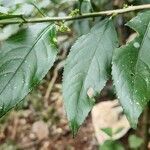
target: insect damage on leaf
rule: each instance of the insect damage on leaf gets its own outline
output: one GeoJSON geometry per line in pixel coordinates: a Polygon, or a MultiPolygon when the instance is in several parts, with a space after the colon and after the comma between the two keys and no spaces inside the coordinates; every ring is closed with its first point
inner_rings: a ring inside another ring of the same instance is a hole
{"type": "Polygon", "coordinates": [[[94,98],[95,94],[99,93],[102,90],[110,76],[110,72],[111,64],[112,55],[113,51],[118,45],[118,41],[116,32],[112,20],[105,19],[94,26],[88,34],[84,35],[78,39],[74,45],[72,46],[71,51],[66,61],[66,64],[64,68],[63,81],[63,91],[64,103],[71,129],[75,135],[79,127],[83,122],[92,108],[95,102],[94,98]]]}
{"type": "Polygon", "coordinates": [[[132,127],[135,128],[137,127],[138,118],[149,101],[150,99],[150,54],[150,50],[149,46],[150,40],[150,11],[146,11],[146,12],[141,13],[137,16],[127,23],[127,25],[138,33],[138,36],[132,41],[124,46],[121,47],[115,50],[114,53],[112,62],[112,75],[116,89],[117,94],[119,97],[120,102],[129,121],[132,127]]]}
{"type": "Polygon", "coordinates": [[[88,98],[93,98],[94,96],[94,89],[91,87],[90,87],[87,92],[87,95],[90,97],[88,98]]]}

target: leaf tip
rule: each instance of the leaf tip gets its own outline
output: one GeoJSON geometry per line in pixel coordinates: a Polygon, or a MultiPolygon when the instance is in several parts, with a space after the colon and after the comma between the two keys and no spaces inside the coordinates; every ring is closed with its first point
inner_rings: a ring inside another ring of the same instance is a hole
{"type": "Polygon", "coordinates": [[[72,134],[72,135],[74,139],[77,134],[79,127],[79,125],[75,119],[73,119],[70,123],[70,127],[72,134]]]}
{"type": "Polygon", "coordinates": [[[126,115],[127,118],[130,124],[130,125],[133,129],[137,129],[138,117],[132,117],[134,116],[130,117],[128,116],[130,115],[126,115]]]}
{"type": "Polygon", "coordinates": [[[132,122],[134,121],[131,122],[130,120],[130,124],[133,129],[137,129],[137,122],[132,122]]]}

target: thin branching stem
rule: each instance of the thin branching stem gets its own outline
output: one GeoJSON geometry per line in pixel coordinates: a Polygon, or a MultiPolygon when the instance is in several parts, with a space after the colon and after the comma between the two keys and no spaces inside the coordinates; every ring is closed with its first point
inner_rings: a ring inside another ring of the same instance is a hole
{"type": "Polygon", "coordinates": [[[150,9],[150,4],[146,4],[144,5],[130,6],[126,8],[119,9],[113,10],[103,11],[99,12],[87,13],[80,15],[72,17],[73,16],[59,17],[51,17],[35,18],[30,18],[30,19],[28,18],[20,19],[20,16],[14,16],[14,19],[12,15],[10,18],[12,19],[7,19],[10,17],[6,15],[6,18],[4,15],[3,18],[0,18],[0,23],[1,25],[14,24],[23,23],[21,24],[26,23],[36,23],[47,22],[64,21],[78,20],[81,19],[97,17],[102,16],[109,16],[121,14],[135,11],[150,9]]]}

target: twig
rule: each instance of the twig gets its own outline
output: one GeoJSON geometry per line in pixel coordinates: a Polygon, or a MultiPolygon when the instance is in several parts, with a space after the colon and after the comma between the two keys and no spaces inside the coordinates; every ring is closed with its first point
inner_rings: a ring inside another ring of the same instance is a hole
{"type": "Polygon", "coordinates": [[[64,61],[61,61],[56,67],[54,71],[53,77],[50,82],[49,84],[44,98],[47,103],[47,101],[54,85],[56,81],[58,75],[58,71],[64,66],[64,61]]]}
{"type": "MultiPolygon", "coordinates": [[[[25,24],[26,20],[23,15],[0,15],[0,21],[6,19],[16,19],[14,18],[18,19],[16,18],[22,19],[25,24]]],[[[1,23],[0,22],[0,24],[1,24],[1,23]]]]}
{"type": "MultiPolygon", "coordinates": [[[[150,9],[150,4],[144,4],[146,5],[130,6],[126,8],[113,10],[111,10],[98,12],[90,13],[85,13],[85,14],[73,17],[72,16],[60,17],[49,17],[39,18],[35,18],[25,19],[25,21],[21,20],[9,20],[11,19],[6,20],[5,19],[3,16],[3,18],[4,20],[0,20],[0,24],[5,24],[3,25],[10,24],[31,23],[36,23],[47,22],[62,21],[66,21],[77,20],[81,19],[97,17],[102,16],[110,16],[114,14],[117,15],[117,14],[121,14],[134,11],[150,9]]],[[[6,19],[7,19],[7,15],[6,14],[6,19]]],[[[15,16],[14,18],[16,18],[15,16]]]]}

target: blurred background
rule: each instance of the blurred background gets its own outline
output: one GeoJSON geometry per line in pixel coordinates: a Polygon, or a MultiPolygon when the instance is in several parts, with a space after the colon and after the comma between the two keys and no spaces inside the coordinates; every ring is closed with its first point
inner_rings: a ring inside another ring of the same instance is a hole
{"type": "MultiPolygon", "coordinates": [[[[103,18],[99,17],[100,18],[85,19],[72,22],[72,21],[63,23],[64,32],[62,31],[58,33],[58,40],[59,54],[53,68],[49,71],[39,86],[34,90],[18,105],[15,108],[0,119],[0,150],[98,150],[96,149],[105,150],[139,149],[143,142],[142,121],[142,116],[140,122],[136,131],[130,128],[130,126],[119,105],[111,79],[104,88],[99,97],[97,97],[96,105],[80,129],[77,136],[73,138],[69,129],[65,111],[63,106],[62,87],[62,77],[64,62],[71,47],[75,40],[80,36],[89,32],[90,28],[98,21],[103,18]]],[[[22,14],[26,17],[30,17],[59,16],[76,15],[78,12],[78,8],[80,8],[82,13],[122,8],[131,5],[136,5],[150,3],[150,0],[84,0],[81,6],[78,0],[66,0],[0,0],[0,10],[1,14],[5,13],[14,14],[22,14]]],[[[124,44],[128,41],[131,41],[136,35],[133,31],[124,25],[128,21],[135,16],[138,12],[132,12],[126,14],[120,15],[115,18],[115,24],[119,37],[120,45],[124,44]]],[[[0,43],[19,31],[20,25],[8,25],[6,26],[0,26],[0,43]]],[[[149,148],[150,150],[150,143],[149,148]]]]}

